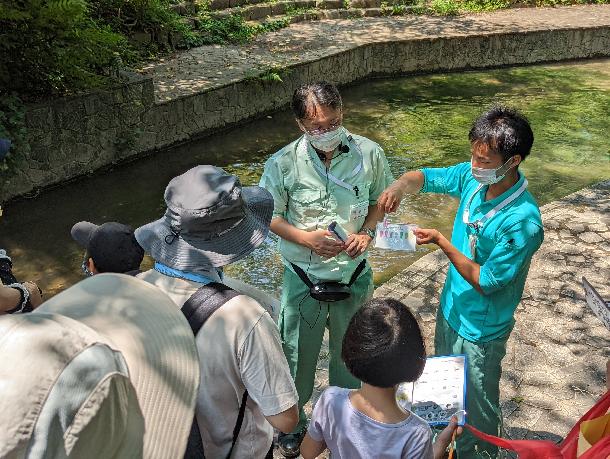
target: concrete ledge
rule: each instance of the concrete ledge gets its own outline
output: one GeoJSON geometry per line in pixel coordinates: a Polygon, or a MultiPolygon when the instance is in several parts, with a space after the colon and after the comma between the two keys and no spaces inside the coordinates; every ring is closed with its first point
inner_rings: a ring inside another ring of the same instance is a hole
{"type": "Polygon", "coordinates": [[[253,44],[242,47],[201,47],[152,65],[143,70],[144,76],[117,89],[28,107],[26,116],[31,154],[24,169],[6,175],[0,186],[0,201],[15,197],[83,175],[112,164],[205,135],[282,108],[288,103],[295,88],[305,82],[324,79],[343,85],[373,77],[474,69],[610,56],[610,6],[589,6],[585,7],[513,11],[468,17],[447,18],[373,18],[301,24],[258,38],[253,44]],[[271,70],[281,76],[283,82],[263,81],[258,77],[271,70]]]}

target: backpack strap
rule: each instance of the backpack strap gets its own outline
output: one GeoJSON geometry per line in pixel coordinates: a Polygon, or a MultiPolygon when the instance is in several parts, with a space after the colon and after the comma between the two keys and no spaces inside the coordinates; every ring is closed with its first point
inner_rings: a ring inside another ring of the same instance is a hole
{"type": "MultiPolygon", "coordinates": [[[[236,291],[220,283],[213,282],[200,287],[183,305],[181,310],[190,325],[194,335],[196,336],[200,329],[211,316],[215,312],[227,302],[240,294],[236,291]]],[[[199,428],[197,422],[196,417],[194,417],[192,426],[188,441],[184,459],[201,459],[205,457],[199,428]]],[[[243,422],[248,394],[247,389],[243,394],[236,423],[233,430],[232,444],[226,459],[230,458],[238,437],[243,422]]]]}
{"type": "Polygon", "coordinates": [[[212,282],[201,287],[183,304],[181,310],[189,323],[195,336],[201,328],[214,312],[231,299],[239,295],[239,293],[221,283],[212,282]]]}

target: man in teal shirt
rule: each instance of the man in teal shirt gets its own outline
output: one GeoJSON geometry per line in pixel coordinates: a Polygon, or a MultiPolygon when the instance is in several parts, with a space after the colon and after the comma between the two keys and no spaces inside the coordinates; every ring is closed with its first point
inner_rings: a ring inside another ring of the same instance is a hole
{"type": "MultiPolygon", "coordinates": [[[[389,212],[396,209],[405,193],[418,191],[448,194],[460,199],[450,242],[436,229],[419,229],[415,231],[418,244],[435,243],[443,250],[451,262],[441,297],[435,332],[435,351],[437,355],[466,354],[468,361],[467,396],[467,419],[471,425],[489,434],[501,435],[501,414],[499,400],[499,385],[502,360],[506,353],[506,343],[514,324],[514,312],[521,298],[532,257],[543,241],[543,229],[539,208],[527,188],[527,180],[517,167],[529,154],[534,138],[529,122],[514,109],[496,106],[479,117],[470,129],[471,162],[444,168],[426,168],[405,173],[384,192],[377,202],[380,207],[389,212]]],[[[497,448],[477,440],[465,431],[458,441],[458,455],[460,459],[497,457],[497,448]]]]}
{"type": "Polygon", "coordinates": [[[385,214],[376,204],[379,196],[393,180],[383,151],[379,145],[364,137],[349,133],[342,125],[343,118],[341,97],[335,85],[322,82],[302,86],[295,91],[292,104],[297,123],[303,135],[276,153],[267,161],[260,185],[268,190],[274,198],[274,211],[270,229],[280,237],[279,250],[285,266],[283,278],[279,325],[284,350],[299,396],[300,420],[295,432],[279,437],[280,451],[287,457],[297,457],[307,421],[303,408],[312,394],[316,368],[325,328],[329,328],[329,379],[331,385],[349,388],[360,388],[360,381],[351,375],[341,360],[342,339],[351,317],[373,293],[373,278],[371,269],[366,261],[367,249],[373,239],[377,221],[385,214]],[[310,287],[304,282],[319,283],[336,282],[349,285],[349,298],[338,301],[326,301],[310,296],[310,287]],[[337,234],[329,231],[329,225],[333,224],[337,234]]]}

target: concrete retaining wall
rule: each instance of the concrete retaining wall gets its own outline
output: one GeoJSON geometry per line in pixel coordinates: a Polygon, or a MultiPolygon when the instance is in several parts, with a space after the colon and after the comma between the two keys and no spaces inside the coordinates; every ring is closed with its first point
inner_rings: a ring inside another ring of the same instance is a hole
{"type": "Polygon", "coordinates": [[[27,107],[26,122],[31,152],[25,168],[4,175],[0,188],[0,201],[15,197],[83,175],[112,164],[198,137],[284,107],[288,103],[295,88],[302,83],[322,79],[333,81],[341,85],[376,76],[486,68],[500,66],[610,56],[610,26],[592,26],[581,28],[507,33],[484,33],[477,35],[458,35],[450,37],[424,38],[357,45],[348,50],[291,66],[282,76],[283,82],[267,82],[246,78],[236,83],[216,87],[203,92],[155,104],[153,83],[151,78],[134,77],[126,84],[116,89],[63,99],[27,107]]]}

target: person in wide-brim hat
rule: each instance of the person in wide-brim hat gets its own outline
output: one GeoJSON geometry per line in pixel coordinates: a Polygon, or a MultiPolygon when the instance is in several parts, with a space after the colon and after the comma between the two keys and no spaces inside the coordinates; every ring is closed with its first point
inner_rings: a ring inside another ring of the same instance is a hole
{"type": "Polygon", "coordinates": [[[248,255],[266,239],[273,210],[272,195],[260,187],[242,187],[238,178],[217,167],[201,165],[195,167],[172,179],[165,190],[167,210],[161,219],[136,229],[136,239],[155,261],[153,268],[137,276],[164,291],[192,319],[199,354],[201,375],[196,407],[196,424],[189,442],[189,457],[201,457],[197,444],[202,444],[206,457],[263,458],[270,454],[274,428],[284,431],[292,430],[298,419],[297,406],[298,396],[283,351],[278,329],[273,320],[273,311],[266,308],[269,304],[255,287],[242,283],[237,285],[221,272],[223,267],[248,255]],[[214,312],[203,320],[205,310],[214,312]],[[210,291],[217,292],[208,297],[210,291]]]}
{"type": "Polygon", "coordinates": [[[121,274],[101,274],[84,280],[49,300],[31,314],[0,317],[0,388],[0,457],[149,458],[182,458],[192,422],[199,379],[199,369],[194,337],[187,321],[169,298],[158,289],[133,277],[121,274]]]}
{"type": "Polygon", "coordinates": [[[202,165],[193,168],[171,180],[166,189],[164,197],[168,208],[162,218],[136,229],[135,236],[140,245],[157,261],[178,270],[199,272],[214,271],[210,269],[224,266],[245,257],[264,241],[269,231],[269,224],[273,210],[273,200],[269,192],[257,186],[242,187],[238,178],[214,166],[202,165]]]}

